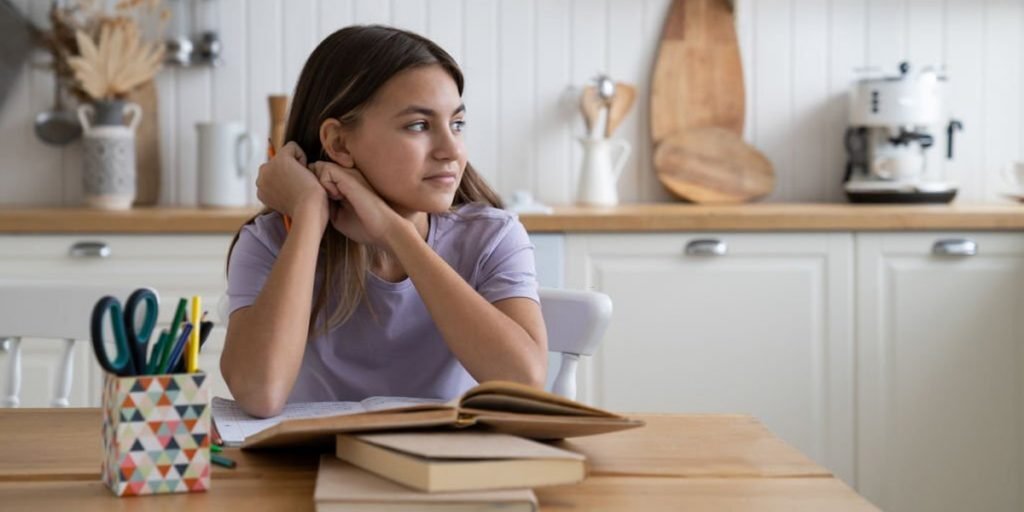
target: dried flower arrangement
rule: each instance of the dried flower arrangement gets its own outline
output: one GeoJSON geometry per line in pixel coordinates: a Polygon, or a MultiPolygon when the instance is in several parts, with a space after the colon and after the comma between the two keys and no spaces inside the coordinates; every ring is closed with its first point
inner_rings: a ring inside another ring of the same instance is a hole
{"type": "Polygon", "coordinates": [[[98,100],[124,99],[136,88],[152,79],[161,67],[164,54],[162,35],[171,14],[160,0],[119,0],[111,14],[97,6],[96,0],[75,0],[62,7],[55,5],[50,12],[51,30],[41,34],[42,41],[53,57],[53,65],[60,80],[69,86],[70,91],[79,101],[86,102],[98,100]],[[139,26],[140,21],[155,30],[156,41],[145,41],[139,26]]]}

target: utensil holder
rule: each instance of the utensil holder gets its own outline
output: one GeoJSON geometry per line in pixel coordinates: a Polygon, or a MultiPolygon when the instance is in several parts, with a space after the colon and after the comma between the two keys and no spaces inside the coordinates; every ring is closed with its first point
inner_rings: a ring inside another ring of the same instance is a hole
{"type": "Polygon", "coordinates": [[[102,470],[102,480],[116,496],[126,496],[207,491],[210,486],[210,424],[211,418],[208,375],[201,373],[192,373],[120,377],[110,374],[105,375],[103,398],[103,437],[104,459],[102,470]]]}

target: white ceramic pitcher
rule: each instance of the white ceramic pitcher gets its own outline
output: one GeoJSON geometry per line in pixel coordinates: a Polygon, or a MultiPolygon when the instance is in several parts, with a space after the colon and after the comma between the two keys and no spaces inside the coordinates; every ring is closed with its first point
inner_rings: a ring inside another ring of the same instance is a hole
{"type": "Polygon", "coordinates": [[[230,207],[245,206],[247,202],[247,189],[251,181],[249,167],[252,162],[256,148],[256,138],[246,131],[244,126],[237,122],[201,122],[196,124],[198,143],[198,164],[197,168],[198,196],[198,205],[213,207],[230,207]]]}
{"type": "Polygon", "coordinates": [[[624,140],[584,137],[579,139],[583,147],[583,157],[579,180],[577,199],[577,204],[596,206],[613,206],[618,204],[617,183],[631,150],[630,144],[624,140]]]}

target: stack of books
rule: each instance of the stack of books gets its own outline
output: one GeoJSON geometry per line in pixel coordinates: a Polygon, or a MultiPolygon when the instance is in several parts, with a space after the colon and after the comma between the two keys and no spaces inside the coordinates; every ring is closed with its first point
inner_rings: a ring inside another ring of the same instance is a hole
{"type": "Polygon", "coordinates": [[[314,497],[319,511],[384,510],[537,510],[533,487],[570,484],[582,481],[586,475],[584,456],[550,446],[539,441],[615,432],[643,426],[643,422],[595,408],[520,384],[494,381],[481,384],[450,401],[375,396],[358,402],[290,404],[281,416],[268,419],[249,418],[230,400],[214,399],[214,421],[224,440],[245,449],[335,443],[337,455],[323,457],[314,497]]]}
{"type": "Polygon", "coordinates": [[[520,437],[500,433],[468,431],[435,431],[337,435],[336,458],[325,457],[322,461],[315,496],[318,511],[352,510],[357,503],[364,509],[395,510],[406,504],[413,511],[435,506],[444,510],[476,510],[501,505],[503,510],[536,510],[536,500],[530,488],[542,486],[572,484],[582,481],[586,477],[585,456],[520,437]],[[364,473],[354,480],[351,473],[364,473]],[[357,479],[363,487],[352,487],[357,479]]]}

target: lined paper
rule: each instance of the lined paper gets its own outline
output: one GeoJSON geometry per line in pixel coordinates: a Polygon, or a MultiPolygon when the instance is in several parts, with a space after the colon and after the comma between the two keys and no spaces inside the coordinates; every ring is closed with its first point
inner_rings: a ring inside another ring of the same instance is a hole
{"type": "Polygon", "coordinates": [[[215,396],[212,401],[212,413],[216,428],[226,446],[240,446],[246,438],[274,426],[286,419],[297,419],[346,415],[406,407],[414,405],[445,402],[444,400],[436,399],[400,397],[371,397],[359,402],[322,402],[290,403],[286,405],[280,414],[271,418],[256,418],[245,413],[235,401],[215,396]]]}

